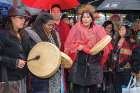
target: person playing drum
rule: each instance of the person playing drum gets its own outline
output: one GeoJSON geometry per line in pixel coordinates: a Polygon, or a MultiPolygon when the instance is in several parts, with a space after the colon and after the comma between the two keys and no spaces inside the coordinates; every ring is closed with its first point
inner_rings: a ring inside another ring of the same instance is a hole
{"type": "MultiPolygon", "coordinates": [[[[60,43],[58,42],[59,40],[57,33],[54,28],[54,23],[53,18],[50,14],[46,13],[40,13],[42,14],[38,15],[36,19],[31,28],[25,29],[28,33],[32,42],[32,46],[33,46],[39,42],[44,41],[49,42],[53,44],[59,48],[60,47],[60,43]]],[[[31,82],[29,82],[31,86],[30,85],[32,93],[60,93],[61,87],[61,76],[60,72],[61,73],[60,69],[54,74],[56,75],[54,75],[48,79],[42,79],[33,75],[31,75],[31,80],[28,80],[31,82]]],[[[43,52],[43,49],[42,50],[43,52]]]]}
{"type": "Polygon", "coordinates": [[[74,61],[73,67],[71,68],[70,75],[70,81],[74,84],[73,87],[73,93],[97,93],[98,85],[102,83],[103,77],[103,73],[102,66],[106,60],[109,52],[110,52],[110,49],[108,45],[100,52],[96,54],[92,53],[91,49],[96,45],[96,43],[100,41],[103,37],[107,35],[103,27],[102,27],[98,25],[94,22],[94,15],[95,9],[90,5],[84,5],[80,8],[79,13],[81,17],[79,21],[73,26],[67,38],[65,45],[65,53],[69,55],[74,61]]]}

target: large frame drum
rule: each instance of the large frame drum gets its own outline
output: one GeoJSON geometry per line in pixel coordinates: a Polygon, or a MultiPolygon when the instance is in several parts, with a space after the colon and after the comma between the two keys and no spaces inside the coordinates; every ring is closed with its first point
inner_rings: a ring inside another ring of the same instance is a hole
{"type": "Polygon", "coordinates": [[[52,76],[56,73],[60,66],[61,62],[61,55],[59,50],[55,45],[48,42],[40,42],[38,43],[33,47],[28,56],[28,60],[30,60],[30,61],[27,62],[28,70],[29,68],[30,72],[36,76],[42,78],[48,78],[52,76]],[[39,56],[39,58],[34,60],[31,59],[33,59],[37,57],[35,56],[39,56]]]}
{"type": "Polygon", "coordinates": [[[72,67],[73,62],[71,58],[67,55],[65,53],[61,52],[61,65],[63,65],[65,69],[68,69],[72,67]]]}
{"type": "Polygon", "coordinates": [[[96,44],[90,51],[91,51],[92,55],[96,55],[97,54],[101,51],[109,44],[112,39],[110,35],[107,35],[104,37],[98,42],[96,44]]]}

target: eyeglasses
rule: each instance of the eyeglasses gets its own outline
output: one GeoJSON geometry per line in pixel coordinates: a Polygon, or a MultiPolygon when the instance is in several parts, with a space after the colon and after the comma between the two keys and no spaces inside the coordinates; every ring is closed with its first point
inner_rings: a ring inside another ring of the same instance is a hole
{"type": "Polygon", "coordinates": [[[15,16],[15,18],[28,20],[30,18],[23,16],[15,16]]]}

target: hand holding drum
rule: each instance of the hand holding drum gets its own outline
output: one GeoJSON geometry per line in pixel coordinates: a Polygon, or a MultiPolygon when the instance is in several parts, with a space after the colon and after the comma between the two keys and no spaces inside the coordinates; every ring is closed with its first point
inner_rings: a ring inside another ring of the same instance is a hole
{"type": "Polygon", "coordinates": [[[107,35],[104,37],[98,42],[97,43],[90,51],[90,52],[92,55],[96,55],[97,54],[105,48],[110,42],[112,38],[110,37],[112,36],[107,35]]]}

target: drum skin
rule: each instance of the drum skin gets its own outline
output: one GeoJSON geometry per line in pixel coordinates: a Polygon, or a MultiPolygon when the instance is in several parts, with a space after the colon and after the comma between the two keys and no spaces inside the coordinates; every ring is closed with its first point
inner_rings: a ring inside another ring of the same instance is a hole
{"type": "Polygon", "coordinates": [[[32,60],[28,62],[27,63],[28,69],[29,69],[31,73],[40,78],[48,78],[52,76],[56,73],[60,66],[61,62],[61,56],[60,52],[61,53],[58,48],[54,45],[48,42],[40,42],[36,44],[31,50],[28,56],[28,60],[35,58],[36,56],[40,56],[40,58],[36,60],[32,60]]]}

